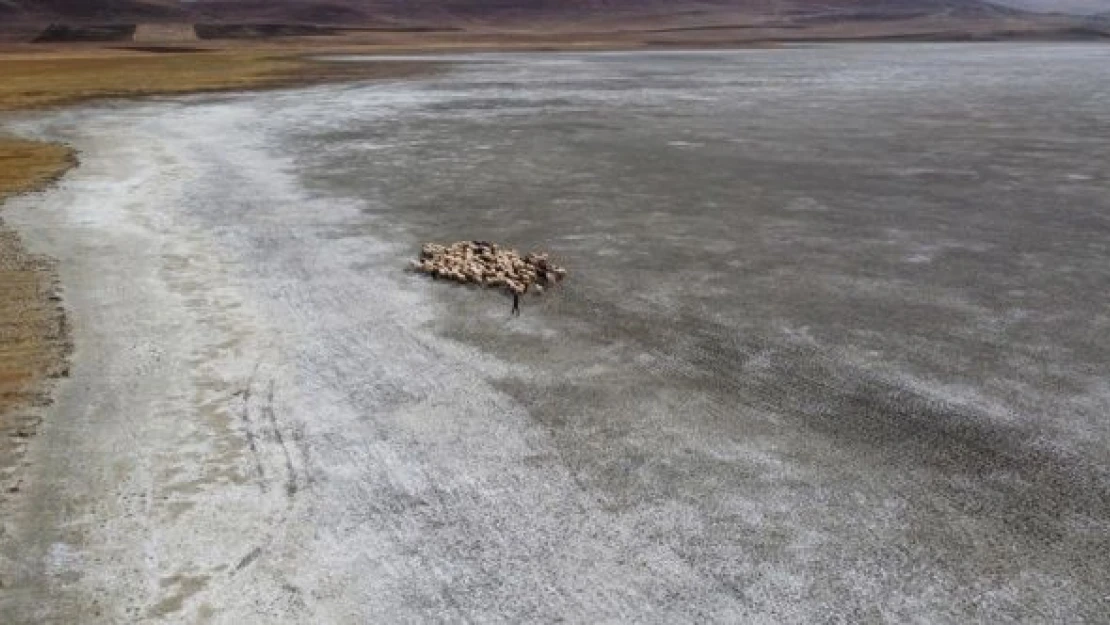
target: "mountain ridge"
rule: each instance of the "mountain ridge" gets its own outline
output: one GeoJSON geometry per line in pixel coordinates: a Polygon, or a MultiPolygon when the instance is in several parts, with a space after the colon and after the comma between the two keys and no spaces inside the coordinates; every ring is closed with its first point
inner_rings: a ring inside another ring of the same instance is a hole
{"type": "Polygon", "coordinates": [[[0,0],[0,14],[6,21],[88,23],[159,21],[274,22],[322,24],[341,26],[362,26],[386,23],[459,24],[495,24],[527,21],[560,22],[647,18],[685,20],[697,17],[710,21],[721,16],[742,16],[752,19],[900,19],[933,15],[972,17],[1002,16],[1015,10],[980,0],[844,0],[834,3],[818,0],[701,0],[679,3],[661,0],[193,0],[0,0]]]}

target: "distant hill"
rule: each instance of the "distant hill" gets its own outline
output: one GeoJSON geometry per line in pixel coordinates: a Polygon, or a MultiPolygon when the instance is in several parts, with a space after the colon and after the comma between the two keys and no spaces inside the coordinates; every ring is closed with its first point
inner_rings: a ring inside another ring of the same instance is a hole
{"type": "MultiPolygon", "coordinates": [[[[376,31],[419,32],[464,32],[473,37],[492,36],[526,37],[583,35],[628,38],[637,32],[645,45],[708,45],[773,40],[913,39],[932,40],[1039,38],[1104,38],[1108,29],[1095,17],[1041,16],[995,2],[1047,5],[1049,0],[711,0],[0,0],[0,41],[87,41],[119,36],[121,26],[135,27],[137,33],[170,32],[157,24],[189,24],[200,39],[253,38],[364,33],[376,31]]],[[[1059,0],[1092,4],[1109,0],[1059,0]]]]}
{"type": "Polygon", "coordinates": [[[722,15],[742,15],[755,17],[836,16],[848,19],[858,16],[894,18],[932,14],[984,15],[1005,12],[1003,8],[978,0],[630,0],[197,0],[188,5],[193,12],[221,19],[288,19],[328,23],[348,23],[360,21],[412,21],[442,23],[498,23],[533,20],[548,21],[589,21],[600,19],[650,17],[660,19],[701,15],[709,18],[722,15]]]}
{"type": "Polygon", "coordinates": [[[163,21],[268,22],[319,24],[354,26],[401,22],[445,25],[540,21],[587,21],[619,18],[688,19],[692,16],[700,16],[708,20],[721,15],[738,15],[769,19],[895,19],[928,15],[975,16],[996,15],[1006,11],[998,6],[977,0],[554,0],[0,0],[0,23],[107,23],[163,21]]]}
{"type": "Polygon", "coordinates": [[[186,13],[178,0],[0,0],[0,17],[8,21],[39,21],[104,22],[135,21],[169,19],[177,19],[186,13]]]}

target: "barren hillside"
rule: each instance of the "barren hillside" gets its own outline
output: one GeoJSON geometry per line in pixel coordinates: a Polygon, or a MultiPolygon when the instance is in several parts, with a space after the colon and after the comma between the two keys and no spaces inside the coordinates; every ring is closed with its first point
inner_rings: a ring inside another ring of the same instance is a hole
{"type": "Polygon", "coordinates": [[[1003,14],[1008,10],[977,0],[844,0],[837,2],[822,0],[696,0],[688,3],[663,0],[194,0],[0,0],[0,16],[5,24],[62,22],[89,23],[192,20],[196,21],[309,23],[353,26],[406,22],[444,24],[492,24],[521,21],[587,21],[623,18],[682,19],[699,18],[710,20],[725,16],[743,16],[766,19],[893,19],[936,15],[977,17],[1003,14]]]}

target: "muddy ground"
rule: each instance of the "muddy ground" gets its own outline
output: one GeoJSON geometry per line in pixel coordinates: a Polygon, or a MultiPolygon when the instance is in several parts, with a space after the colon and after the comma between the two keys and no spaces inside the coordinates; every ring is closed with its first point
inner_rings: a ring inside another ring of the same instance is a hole
{"type": "Polygon", "coordinates": [[[1107,270],[1109,94],[1102,75],[1110,50],[1096,45],[849,46],[717,53],[468,56],[450,73],[401,82],[92,106],[20,120],[17,131],[77,145],[85,165],[47,195],[12,202],[8,218],[34,250],[57,258],[77,349],[70,374],[29,450],[24,497],[2,512],[0,615],[4,622],[372,622],[376,621],[893,622],[1098,622],[1107,613],[1110,519],[1107,270]],[[433,283],[403,270],[423,240],[488,239],[552,251],[572,272],[564,287],[525,302],[520,320],[495,293],[433,283]]]}

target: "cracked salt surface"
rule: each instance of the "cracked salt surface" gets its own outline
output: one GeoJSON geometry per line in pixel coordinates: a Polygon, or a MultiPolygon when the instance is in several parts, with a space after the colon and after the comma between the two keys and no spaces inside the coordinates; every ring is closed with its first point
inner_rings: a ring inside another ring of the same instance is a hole
{"type": "Polygon", "coordinates": [[[576,55],[482,55],[434,79],[86,107],[18,120],[16,130],[77,145],[84,164],[53,191],[11,202],[4,214],[36,250],[58,257],[78,343],[71,377],[32,448],[24,503],[3,513],[1,621],[340,622],[451,620],[693,622],[932,621],[1098,621],[1107,611],[1110,521],[1110,399],[1102,370],[1110,358],[1110,324],[1098,293],[1107,292],[1107,188],[1066,177],[1110,158],[1105,145],[1086,139],[1110,126],[1108,103],[1089,96],[1108,59],[1104,47],[1075,45],[880,45],[763,51],[576,55]],[[423,240],[496,239],[526,249],[550,247],[573,278],[542,298],[525,298],[522,319],[510,320],[507,298],[413,278],[402,269],[423,240]],[[697,149],[658,149],[677,136],[697,149]]]}

